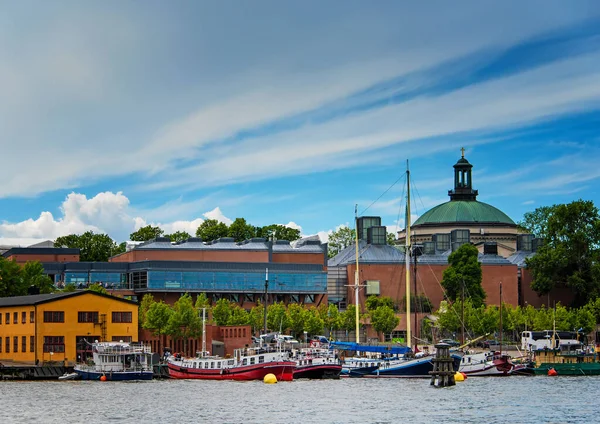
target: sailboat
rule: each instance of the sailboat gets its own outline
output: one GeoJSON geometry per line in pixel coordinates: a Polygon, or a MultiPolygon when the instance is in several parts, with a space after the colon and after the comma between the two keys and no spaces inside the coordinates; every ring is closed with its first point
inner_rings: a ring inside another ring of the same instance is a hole
{"type": "MultiPolygon", "coordinates": [[[[357,336],[356,343],[336,343],[332,346],[339,349],[353,350],[357,352],[379,352],[382,356],[376,364],[376,368],[361,376],[366,377],[381,377],[385,378],[412,377],[430,377],[429,371],[433,371],[433,355],[421,352],[415,353],[412,349],[411,306],[410,277],[411,228],[410,207],[410,172],[407,161],[406,177],[407,185],[406,226],[405,252],[406,288],[406,318],[407,328],[406,347],[368,346],[360,344],[358,333],[358,293],[360,289],[358,271],[358,227],[357,225],[356,256],[355,295],[357,314],[356,320],[357,336]]],[[[460,359],[459,355],[454,355],[454,369],[457,370],[460,359]]],[[[352,358],[348,363],[361,363],[357,358],[352,358]]],[[[348,367],[348,373],[352,372],[354,367],[348,367]]],[[[365,361],[372,366],[374,361],[365,361]]]]}
{"type": "MultiPolygon", "coordinates": [[[[514,367],[510,355],[502,353],[502,317],[503,313],[502,304],[502,283],[500,283],[500,340],[499,351],[492,350],[476,353],[466,353],[462,357],[458,371],[470,376],[506,376],[512,374],[514,367]]],[[[464,311],[463,313],[463,332],[464,334],[464,311]]],[[[464,294],[463,296],[463,306],[464,304],[464,294]]],[[[464,283],[463,290],[464,292],[464,283]]]]}

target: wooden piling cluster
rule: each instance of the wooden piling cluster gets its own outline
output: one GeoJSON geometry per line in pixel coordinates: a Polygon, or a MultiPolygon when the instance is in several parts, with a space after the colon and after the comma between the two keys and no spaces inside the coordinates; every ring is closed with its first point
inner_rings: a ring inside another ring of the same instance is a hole
{"type": "Polygon", "coordinates": [[[434,385],[437,387],[446,387],[455,385],[455,372],[453,366],[453,359],[450,354],[450,345],[443,343],[435,345],[436,351],[436,356],[432,361],[434,365],[433,371],[430,371],[431,379],[430,385],[434,385]]]}

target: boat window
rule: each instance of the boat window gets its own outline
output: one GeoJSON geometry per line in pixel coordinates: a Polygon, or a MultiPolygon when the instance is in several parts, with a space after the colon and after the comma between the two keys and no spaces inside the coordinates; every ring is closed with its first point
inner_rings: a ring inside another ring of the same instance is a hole
{"type": "Polygon", "coordinates": [[[208,362],[204,362],[204,368],[207,369],[208,367],[208,362]]]}
{"type": "Polygon", "coordinates": [[[211,362],[211,369],[214,368],[214,362],[211,362]]]}
{"type": "Polygon", "coordinates": [[[243,365],[247,365],[247,358],[244,358],[242,362],[243,365]]]}
{"type": "Polygon", "coordinates": [[[255,358],[253,357],[251,359],[250,357],[250,362],[251,366],[253,364],[255,364],[255,358]]]}
{"type": "Polygon", "coordinates": [[[221,366],[221,362],[219,362],[221,361],[217,362],[217,368],[219,368],[220,370],[221,366]]]}
{"type": "Polygon", "coordinates": [[[193,368],[197,368],[197,363],[194,362],[193,364],[193,368]]]}
{"type": "Polygon", "coordinates": [[[259,363],[264,363],[264,356],[259,356],[259,363]]]}

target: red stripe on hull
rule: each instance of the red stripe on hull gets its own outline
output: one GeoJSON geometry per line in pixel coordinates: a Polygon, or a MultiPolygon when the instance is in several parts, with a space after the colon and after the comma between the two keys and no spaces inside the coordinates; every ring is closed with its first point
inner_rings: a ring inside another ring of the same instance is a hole
{"type": "Polygon", "coordinates": [[[246,381],[253,380],[262,380],[266,375],[271,373],[275,375],[278,381],[293,381],[293,372],[296,365],[295,362],[281,361],[283,362],[272,362],[248,366],[225,369],[211,369],[189,368],[182,367],[178,365],[170,363],[168,365],[169,374],[171,378],[183,379],[230,380],[246,381]]]}

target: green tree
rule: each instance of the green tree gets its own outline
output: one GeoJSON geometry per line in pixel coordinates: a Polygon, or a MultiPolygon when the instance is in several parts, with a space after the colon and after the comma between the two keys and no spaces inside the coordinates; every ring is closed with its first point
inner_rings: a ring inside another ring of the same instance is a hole
{"type": "Polygon", "coordinates": [[[232,306],[229,300],[224,298],[222,298],[217,301],[215,305],[212,309],[212,316],[213,322],[217,325],[227,325],[230,321],[232,313],[232,306]]]}
{"type": "Polygon", "coordinates": [[[151,225],[147,225],[140,228],[135,232],[131,233],[129,237],[131,241],[135,241],[142,242],[154,239],[162,236],[164,232],[160,227],[151,225]]]}
{"type": "Polygon", "coordinates": [[[556,287],[565,286],[571,289],[574,295],[573,306],[583,306],[590,298],[594,299],[600,296],[600,218],[598,210],[591,201],[578,200],[567,204],[554,205],[550,207],[539,208],[530,215],[526,214],[524,225],[543,238],[543,244],[538,249],[535,255],[530,258],[526,259],[527,268],[531,271],[533,279],[532,288],[540,295],[546,294],[556,287]],[[530,216],[536,216],[535,220],[530,216]]]}
{"type": "Polygon", "coordinates": [[[355,240],[356,234],[355,229],[351,229],[346,226],[341,226],[337,229],[329,234],[328,243],[328,255],[330,259],[335,256],[340,252],[347,247],[355,244],[355,240]]]}
{"type": "Polygon", "coordinates": [[[306,311],[305,329],[304,329],[307,333],[311,335],[315,335],[322,334],[325,324],[324,320],[323,320],[315,307],[311,307],[310,309],[306,311]]]}
{"type": "Polygon", "coordinates": [[[530,233],[540,238],[546,238],[548,234],[547,235],[548,220],[552,215],[554,207],[546,206],[542,206],[531,212],[524,213],[524,219],[518,222],[518,225],[521,230],[525,232],[530,233]]]}
{"type": "Polygon", "coordinates": [[[69,283],[64,286],[64,288],[60,291],[65,292],[75,292],[77,289],[74,283],[69,283]]]}
{"type": "Polygon", "coordinates": [[[210,313],[211,309],[210,302],[207,296],[204,292],[198,294],[196,299],[195,306],[195,307],[198,311],[201,317],[202,311],[204,307],[206,310],[206,314],[210,313]]]}
{"type": "Polygon", "coordinates": [[[379,306],[386,306],[394,310],[395,306],[393,300],[388,296],[382,296],[380,297],[375,295],[371,295],[366,299],[365,306],[368,312],[372,312],[376,310],[379,306]]]}
{"type": "Polygon", "coordinates": [[[341,320],[340,313],[336,304],[329,304],[327,311],[326,317],[323,317],[325,326],[330,332],[336,331],[341,329],[341,320]]]}
{"type": "Polygon", "coordinates": [[[171,241],[177,243],[182,242],[188,240],[191,236],[190,234],[185,231],[177,231],[173,233],[165,235],[165,237],[168,237],[171,241]]]}
{"type": "Polygon", "coordinates": [[[284,333],[289,327],[289,323],[287,315],[287,311],[285,306],[283,302],[276,302],[269,305],[267,309],[267,323],[269,330],[284,333]]]}
{"type": "Polygon", "coordinates": [[[160,353],[161,345],[164,346],[164,336],[169,334],[169,328],[173,314],[173,309],[163,301],[155,302],[152,298],[152,303],[150,304],[146,313],[145,314],[145,319],[142,324],[142,328],[149,330],[154,335],[159,338],[159,351],[160,353]]]}
{"type": "Polygon", "coordinates": [[[272,224],[262,227],[255,227],[256,236],[264,238],[268,240],[273,238],[277,240],[282,240],[293,241],[297,240],[301,237],[300,230],[278,224],[272,224]]]}
{"type": "Polygon", "coordinates": [[[256,305],[252,308],[249,314],[249,325],[251,325],[254,334],[260,334],[263,328],[264,324],[264,306],[258,301],[256,305]]]}
{"type": "Polygon", "coordinates": [[[233,223],[229,225],[228,232],[228,236],[234,238],[236,242],[239,242],[253,238],[256,234],[255,227],[247,223],[244,218],[236,218],[233,223]]]}
{"type": "Polygon", "coordinates": [[[0,297],[17,296],[26,295],[28,287],[22,277],[21,272],[21,268],[15,261],[6,259],[2,256],[0,256],[0,297]]]}
{"type": "Polygon", "coordinates": [[[388,334],[392,332],[400,322],[400,318],[396,316],[394,310],[388,306],[378,306],[375,310],[371,312],[371,323],[374,329],[379,333],[384,334],[388,334]]]}
{"type": "Polygon", "coordinates": [[[115,252],[119,251],[119,247],[107,234],[96,234],[91,231],[88,231],[80,235],[73,234],[65,236],[59,237],[54,241],[56,247],[76,248],[80,250],[80,261],[85,262],[106,262],[115,252]]]}
{"type": "Polygon", "coordinates": [[[238,305],[234,304],[231,309],[231,313],[228,321],[228,325],[249,325],[249,313],[245,309],[238,305]]]}
{"type": "Polygon", "coordinates": [[[297,338],[301,336],[305,329],[307,318],[308,320],[308,312],[302,305],[295,303],[288,305],[287,310],[287,317],[292,334],[297,338]]]}
{"type": "Polygon", "coordinates": [[[138,321],[143,328],[143,326],[146,320],[146,316],[147,312],[152,304],[156,302],[155,301],[153,295],[149,293],[148,293],[143,296],[138,309],[138,321]]]}
{"type": "Polygon", "coordinates": [[[194,305],[191,296],[187,293],[179,298],[173,305],[173,313],[169,319],[168,328],[168,333],[177,339],[183,339],[184,343],[184,349],[187,353],[187,347],[188,339],[199,337],[202,331],[202,322],[194,305]]]}
{"type": "Polygon", "coordinates": [[[115,256],[119,254],[127,252],[126,251],[126,242],[122,242],[119,244],[112,250],[111,255],[111,256],[115,256]]]}
{"type": "Polygon", "coordinates": [[[475,307],[482,305],[486,297],[486,294],[481,285],[482,279],[482,272],[481,265],[478,260],[478,251],[476,247],[471,244],[465,244],[449,255],[448,259],[449,263],[449,267],[444,270],[441,284],[444,289],[447,298],[453,301],[461,297],[464,284],[465,297],[471,299],[475,307]]]}
{"type": "Polygon", "coordinates": [[[37,261],[28,261],[23,267],[20,272],[22,277],[24,286],[29,287],[33,286],[39,289],[40,294],[47,294],[55,291],[54,283],[50,277],[44,273],[43,265],[37,261]]]}
{"type": "Polygon", "coordinates": [[[355,322],[356,306],[352,304],[348,306],[346,310],[340,314],[340,328],[348,333],[357,330],[355,322]]]}
{"type": "Polygon", "coordinates": [[[88,286],[87,290],[102,294],[109,294],[107,290],[100,284],[99,283],[95,283],[88,286]]]}
{"type": "Polygon", "coordinates": [[[396,234],[392,232],[388,232],[387,235],[387,244],[391,246],[395,245],[396,243],[396,234]]]}
{"type": "Polygon", "coordinates": [[[200,237],[203,241],[208,242],[213,241],[222,237],[227,237],[228,231],[228,226],[224,223],[218,221],[214,219],[207,219],[201,223],[196,232],[196,236],[200,237]]]}

